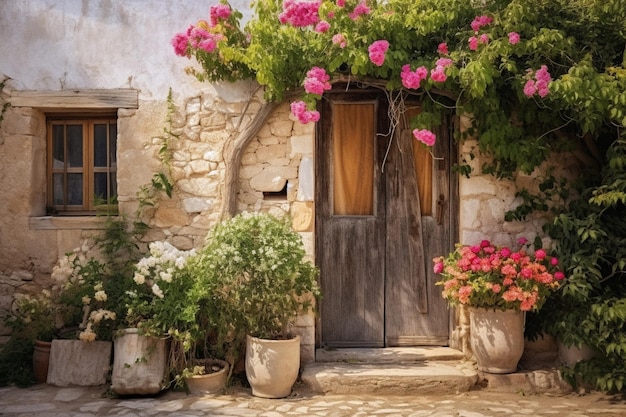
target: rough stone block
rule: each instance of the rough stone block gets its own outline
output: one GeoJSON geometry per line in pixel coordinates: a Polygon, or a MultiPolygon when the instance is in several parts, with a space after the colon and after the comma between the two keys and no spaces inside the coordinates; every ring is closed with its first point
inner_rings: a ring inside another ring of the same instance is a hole
{"type": "Polygon", "coordinates": [[[110,369],[111,359],[112,343],[104,341],[86,342],[75,340],[53,340],[51,346],[49,367],[47,381],[48,384],[65,387],[70,385],[89,386],[104,385],[107,381],[107,377],[110,369]]]}

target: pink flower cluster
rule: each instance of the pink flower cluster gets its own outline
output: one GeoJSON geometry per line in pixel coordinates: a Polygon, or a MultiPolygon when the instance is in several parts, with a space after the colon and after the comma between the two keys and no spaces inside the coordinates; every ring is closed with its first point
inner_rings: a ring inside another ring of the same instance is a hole
{"type": "Polygon", "coordinates": [[[322,95],[325,91],[331,89],[331,86],[329,82],[330,77],[324,69],[318,67],[314,67],[307,72],[307,76],[305,79],[303,84],[306,92],[310,94],[322,95]]]}
{"type": "Polygon", "coordinates": [[[318,111],[314,111],[308,110],[305,101],[297,101],[292,103],[291,104],[291,112],[293,116],[297,118],[300,123],[305,124],[311,122],[315,122],[319,121],[320,115],[318,111]]]}
{"type": "Polygon", "coordinates": [[[487,240],[483,240],[479,245],[457,245],[457,249],[446,257],[434,258],[434,272],[441,275],[443,279],[436,284],[443,286],[442,294],[452,305],[463,304],[475,307],[507,309],[515,309],[523,311],[536,311],[542,306],[548,294],[559,287],[564,274],[556,269],[558,265],[558,259],[547,255],[543,249],[536,250],[533,256],[522,249],[514,251],[507,247],[496,247],[487,240]]]}
{"type": "Polygon", "coordinates": [[[421,81],[425,80],[428,76],[428,69],[424,66],[419,67],[415,71],[411,71],[409,64],[405,64],[402,68],[401,74],[400,74],[403,86],[410,89],[417,89],[420,87],[421,81]]]}
{"type": "Polygon", "coordinates": [[[429,130],[425,129],[419,130],[420,129],[415,129],[412,133],[416,140],[420,141],[421,142],[427,146],[432,146],[435,144],[436,140],[436,135],[432,132],[429,130]]]}
{"type": "Polygon", "coordinates": [[[282,24],[289,24],[295,27],[300,27],[315,26],[319,21],[319,17],[318,12],[320,4],[320,1],[303,1],[285,0],[283,3],[283,12],[279,15],[279,19],[282,24]]]}
{"type": "Polygon", "coordinates": [[[339,46],[342,49],[346,47],[347,43],[346,39],[344,35],[340,33],[336,34],[332,37],[332,43],[339,46]]]}
{"type": "Polygon", "coordinates": [[[385,40],[377,40],[368,47],[369,57],[372,63],[373,63],[377,66],[382,66],[385,60],[385,54],[389,47],[389,42],[385,40]]]}
{"type": "Polygon", "coordinates": [[[510,44],[514,45],[520,42],[520,35],[516,32],[510,32],[508,35],[508,39],[510,44]]]}
{"type": "MultiPolygon", "coordinates": [[[[371,12],[370,8],[367,6],[365,0],[361,0],[360,2],[349,15],[350,19],[355,20],[357,20],[361,15],[368,14],[371,12]]],[[[345,1],[344,4],[345,6],[345,1]]]]}
{"type": "Polygon", "coordinates": [[[217,26],[221,20],[226,20],[231,16],[232,11],[229,5],[223,4],[219,4],[210,8],[209,15],[211,26],[217,26]]]}
{"type": "Polygon", "coordinates": [[[449,53],[447,43],[444,42],[439,44],[437,49],[438,53],[442,55],[446,55],[449,53]]]}
{"type": "Polygon", "coordinates": [[[542,98],[546,97],[549,93],[549,84],[552,80],[551,76],[546,65],[542,65],[534,74],[534,79],[532,70],[528,70],[528,74],[531,78],[525,83],[523,90],[524,94],[528,97],[531,97],[537,94],[542,98]]]}
{"type": "Polygon", "coordinates": [[[471,26],[475,33],[479,31],[481,27],[486,26],[492,23],[494,18],[484,15],[481,16],[476,16],[474,20],[472,21],[471,26]]]}
{"type": "Polygon", "coordinates": [[[479,44],[487,44],[489,41],[489,37],[487,34],[483,34],[478,37],[474,36],[470,37],[468,41],[469,47],[470,50],[475,51],[478,49],[479,44]]]}

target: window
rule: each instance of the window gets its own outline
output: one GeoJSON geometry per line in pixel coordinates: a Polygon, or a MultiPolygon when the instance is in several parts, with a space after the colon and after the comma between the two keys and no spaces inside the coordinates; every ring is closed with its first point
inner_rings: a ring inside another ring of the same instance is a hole
{"type": "Polygon", "coordinates": [[[98,204],[116,204],[117,186],[116,170],[117,164],[117,121],[115,115],[106,115],[86,119],[74,117],[59,117],[49,118],[47,124],[47,147],[48,151],[47,174],[47,199],[48,211],[52,214],[93,214],[98,204]]]}

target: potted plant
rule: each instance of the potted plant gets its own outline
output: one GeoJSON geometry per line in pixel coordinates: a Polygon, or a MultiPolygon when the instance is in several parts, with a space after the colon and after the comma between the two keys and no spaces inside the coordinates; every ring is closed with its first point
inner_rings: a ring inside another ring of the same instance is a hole
{"type": "Polygon", "coordinates": [[[527,240],[522,238],[518,243],[523,247],[516,251],[506,247],[496,247],[487,240],[483,240],[480,244],[471,246],[457,244],[456,249],[446,257],[434,258],[434,272],[440,274],[442,278],[437,284],[443,286],[442,296],[453,306],[468,306],[470,314],[470,345],[481,371],[493,373],[509,373],[515,371],[524,349],[524,312],[539,310],[550,293],[558,288],[564,276],[562,272],[557,271],[558,259],[547,255],[544,249],[538,249],[533,253],[526,251],[527,240]]]}
{"type": "Polygon", "coordinates": [[[174,383],[181,381],[180,374],[184,371],[188,372],[195,366],[188,361],[188,354],[196,341],[203,339],[205,331],[200,325],[199,315],[201,300],[206,298],[207,289],[194,285],[194,277],[184,268],[188,260],[196,250],[182,251],[167,242],[151,242],[149,246],[149,253],[137,262],[133,279],[133,286],[126,294],[126,313],[125,322],[126,328],[119,330],[114,340],[114,359],[112,377],[112,390],[119,394],[154,394],[174,383]]]}
{"type": "Polygon", "coordinates": [[[280,219],[269,214],[259,213],[243,213],[219,224],[209,232],[205,246],[189,266],[199,278],[200,285],[210,289],[212,299],[211,306],[218,336],[217,345],[227,348],[226,356],[232,366],[245,347],[245,363],[246,375],[251,386],[253,395],[272,398],[285,397],[289,394],[298,374],[300,363],[299,350],[300,338],[290,333],[289,326],[297,314],[308,312],[314,305],[315,299],[320,295],[317,280],[317,269],[306,257],[301,237],[292,229],[288,218],[280,219]]]}
{"type": "Polygon", "coordinates": [[[15,298],[11,314],[5,317],[4,323],[11,329],[14,341],[20,340],[27,341],[33,346],[32,365],[34,379],[36,383],[43,383],[47,381],[51,343],[58,331],[56,324],[57,312],[57,306],[52,298],[50,290],[43,290],[39,295],[23,295],[15,298]]]}

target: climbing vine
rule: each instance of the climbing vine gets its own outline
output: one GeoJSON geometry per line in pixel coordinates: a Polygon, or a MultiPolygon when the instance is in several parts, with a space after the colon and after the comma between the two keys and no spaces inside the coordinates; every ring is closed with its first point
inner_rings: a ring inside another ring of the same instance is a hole
{"type": "Polygon", "coordinates": [[[472,125],[462,136],[478,138],[480,152],[492,154],[495,158],[492,170],[506,175],[518,170],[530,172],[553,152],[591,145],[606,149],[615,138],[623,135],[626,122],[626,40],[626,0],[514,0],[510,1],[424,0],[417,2],[410,0],[368,1],[346,0],[328,1],[260,0],[254,3],[255,16],[241,29],[241,14],[224,2],[211,8],[209,19],[200,21],[174,37],[173,44],[177,55],[196,58],[203,70],[189,70],[201,80],[213,81],[255,78],[265,89],[265,99],[272,101],[281,101],[287,92],[303,90],[302,99],[292,102],[292,112],[302,123],[315,122],[319,117],[315,104],[338,76],[353,81],[371,79],[383,81],[387,90],[418,96],[433,103],[432,109],[414,118],[412,126],[422,133],[432,127],[433,113],[451,105],[442,96],[449,98],[458,115],[471,115],[472,125]]]}

